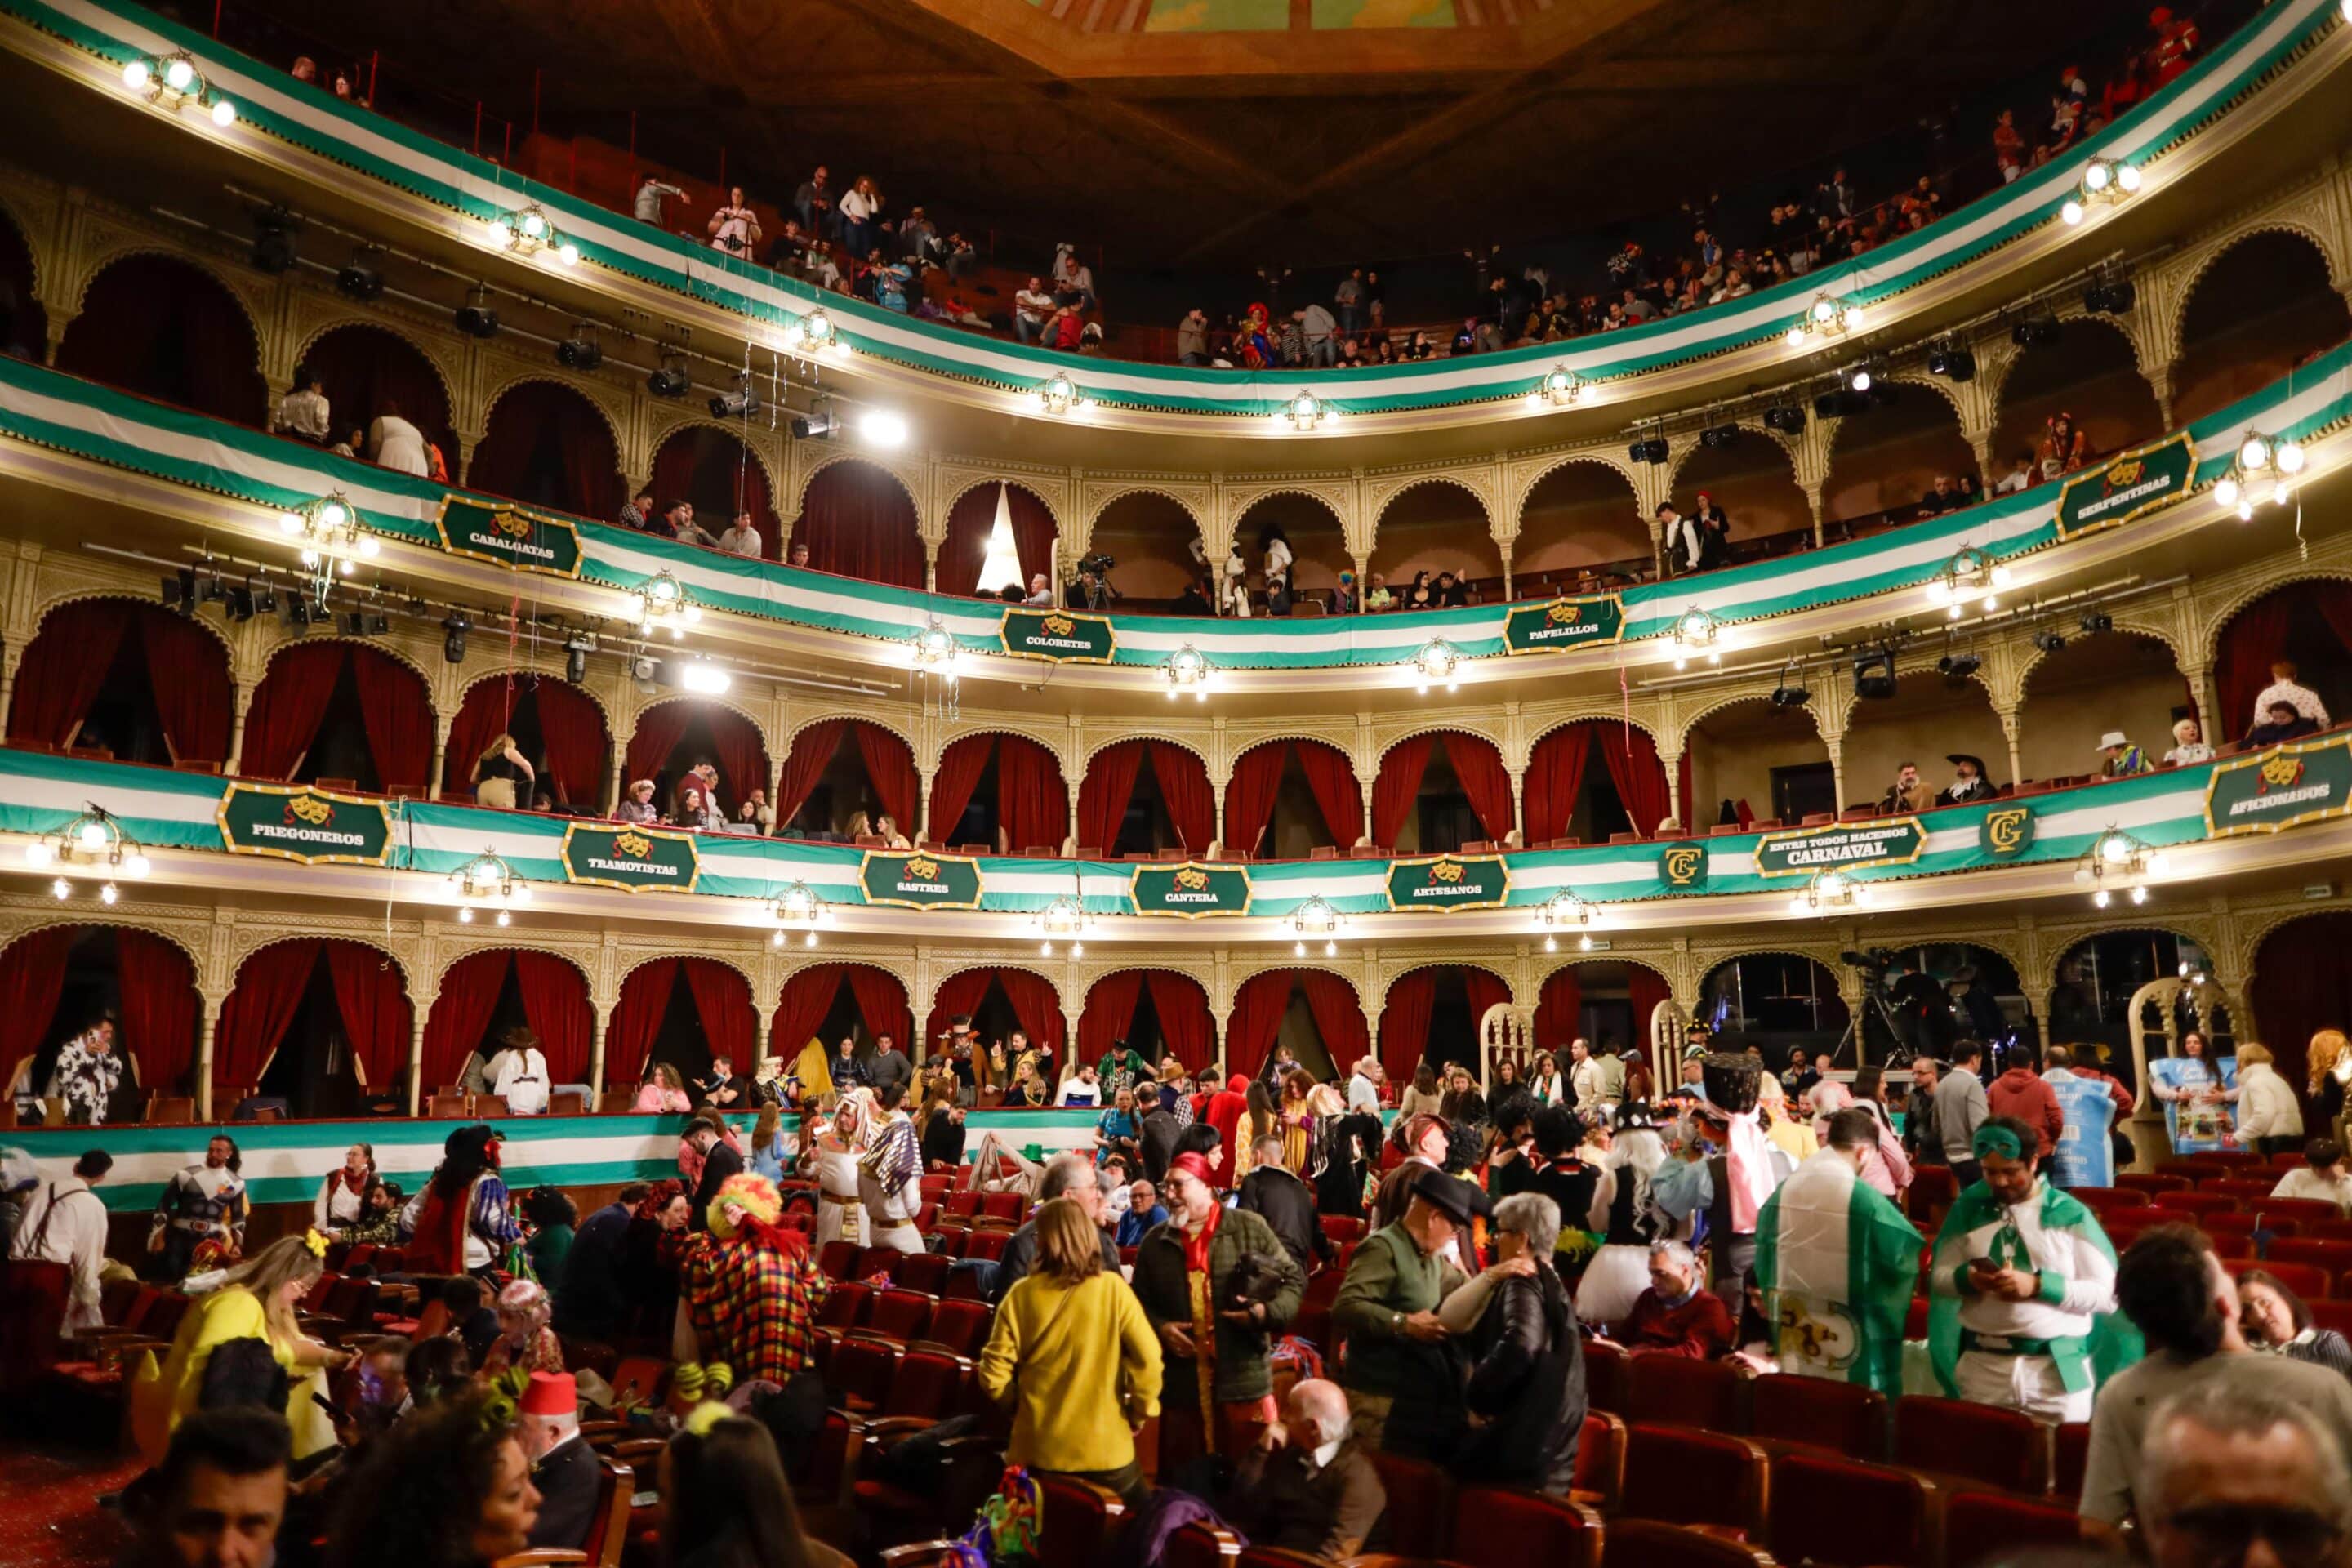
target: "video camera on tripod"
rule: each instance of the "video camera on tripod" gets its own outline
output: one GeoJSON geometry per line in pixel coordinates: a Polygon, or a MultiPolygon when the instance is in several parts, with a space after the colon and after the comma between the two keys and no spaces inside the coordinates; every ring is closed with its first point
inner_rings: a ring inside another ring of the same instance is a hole
{"type": "Polygon", "coordinates": [[[1832,1054],[1833,1063],[1850,1062],[1857,1068],[1862,1064],[1863,1032],[1865,1019],[1874,1017],[1884,1033],[1884,1065],[1894,1068],[1907,1065],[1916,1056],[1915,1042],[1895,1013],[1887,982],[1889,971],[1896,964],[1897,951],[1881,945],[1864,949],[1840,951],[1840,961],[1856,972],[1862,982],[1864,1007],[1855,1011],[1832,1054]]]}

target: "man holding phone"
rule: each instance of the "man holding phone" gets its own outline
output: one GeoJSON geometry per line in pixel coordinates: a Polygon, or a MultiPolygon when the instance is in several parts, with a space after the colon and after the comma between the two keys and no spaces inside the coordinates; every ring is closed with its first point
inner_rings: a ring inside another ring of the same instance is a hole
{"type": "Polygon", "coordinates": [[[1929,1345],[1937,1377],[1949,1396],[2021,1411],[2050,1424],[2089,1420],[2098,1377],[2119,1363],[2106,1352],[2113,1343],[2124,1361],[2137,1359],[2137,1348],[2124,1349],[2122,1340],[2134,1337],[2122,1319],[2111,1325],[2117,1258],[2092,1211],[2040,1175],[2039,1133],[2015,1118],[1993,1117],[1978,1127],[1971,1146],[1983,1175],[1960,1194],[1947,1216],[1934,1254],[1929,1345]]]}

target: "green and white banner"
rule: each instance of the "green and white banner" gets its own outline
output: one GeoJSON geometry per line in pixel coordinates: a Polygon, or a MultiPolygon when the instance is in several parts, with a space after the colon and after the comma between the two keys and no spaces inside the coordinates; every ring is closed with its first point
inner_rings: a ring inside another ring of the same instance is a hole
{"type": "Polygon", "coordinates": [[[1002,650],[1013,656],[1076,663],[1106,663],[1113,661],[1118,650],[1118,634],[1109,616],[1056,609],[1030,609],[1014,607],[1004,611],[999,635],[1002,650]]]}
{"type": "Polygon", "coordinates": [[[2063,479],[2057,510],[2057,527],[2062,537],[2071,537],[2097,529],[2116,526],[2179,498],[2193,487],[2199,463],[2189,433],[2180,432],[2155,444],[2115,456],[2097,468],[2063,479]]]}
{"type": "Polygon", "coordinates": [[[1214,916],[1236,916],[1249,914],[1253,889],[1250,871],[1245,866],[1189,862],[1139,865],[1132,874],[1130,899],[1133,913],[1144,916],[1174,916],[1192,920],[1214,916]]]}
{"type": "Polygon", "coordinates": [[[1904,816],[1769,832],[1760,837],[1754,852],[1757,873],[1768,878],[1912,863],[1921,856],[1927,839],[1918,817],[1904,816]]]}
{"type": "Polygon", "coordinates": [[[984,879],[979,859],[929,852],[869,851],[859,871],[859,883],[866,903],[926,909],[979,909],[983,901],[984,879]]]}
{"type": "Polygon", "coordinates": [[[2216,837],[2254,833],[2273,833],[2307,822],[2345,815],[2352,806],[2352,739],[2339,735],[2326,740],[2284,745],[2216,764],[2207,793],[2206,816],[2209,833],[2216,837]]]}
{"type": "Polygon", "coordinates": [[[2031,804],[2020,803],[1992,806],[1985,811],[1979,832],[1979,847],[1982,852],[1997,859],[2015,859],[2032,847],[2035,839],[2036,812],[2031,804]]]}
{"type": "Polygon", "coordinates": [[[1544,604],[1514,606],[1505,620],[1504,639],[1508,651],[1515,654],[1610,644],[1622,640],[1626,622],[1623,596],[1613,595],[1559,598],[1544,604]]]}
{"type": "Polygon", "coordinates": [[[232,853],[280,858],[307,863],[385,865],[392,843],[391,815],[384,800],[323,792],[308,786],[284,786],[236,782],[220,794],[217,814],[223,845],[232,853]]]}
{"type": "Polygon", "coordinates": [[[577,523],[511,504],[495,503],[454,495],[446,500],[435,523],[444,547],[456,553],[570,579],[579,577],[584,554],[577,523]]]}
{"type": "Polygon", "coordinates": [[[572,822],[564,827],[559,854],[568,880],[576,884],[611,888],[631,892],[650,890],[686,893],[695,891],[701,874],[698,835],[632,825],[572,822]]]}
{"type": "Polygon", "coordinates": [[[1509,900],[1510,871],[1503,856],[1445,856],[1391,862],[1384,885],[1391,910],[1422,911],[1497,907],[1509,900]]]}

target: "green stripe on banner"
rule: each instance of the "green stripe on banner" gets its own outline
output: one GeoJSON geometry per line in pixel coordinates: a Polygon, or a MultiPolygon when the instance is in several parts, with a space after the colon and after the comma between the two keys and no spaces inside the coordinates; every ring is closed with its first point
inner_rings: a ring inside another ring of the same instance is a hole
{"type": "MultiPolygon", "coordinates": [[[[1306,389],[1346,412],[1391,412],[1522,396],[1558,363],[1589,382],[1623,377],[1778,338],[1818,291],[1863,304],[1885,301],[2053,222],[2093,156],[2140,161],[2175,144],[2239,104],[2334,21],[2336,0],[2286,0],[2262,12],[2164,89],[2064,155],[1928,226],[1854,260],[1704,311],[1570,342],[1452,361],[1304,375],[1088,361],[1084,390],[1105,405],[1264,417],[1306,389]]],[[[1037,349],[919,321],[854,299],[818,292],[781,275],[663,233],[414,132],[228,49],[204,34],[120,0],[0,0],[0,10],[98,57],[111,71],[134,58],[186,49],[210,82],[235,102],[243,125],[446,207],[484,221],[537,204],[588,262],[781,328],[820,304],[858,353],[970,382],[1031,391],[1067,368],[1067,361],[1037,349]]]]}

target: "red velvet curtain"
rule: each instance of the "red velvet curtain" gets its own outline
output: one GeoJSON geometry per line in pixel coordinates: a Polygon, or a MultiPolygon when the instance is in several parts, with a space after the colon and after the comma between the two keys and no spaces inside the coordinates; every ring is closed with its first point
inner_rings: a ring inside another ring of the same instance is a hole
{"type": "Polygon", "coordinates": [[[626,776],[623,782],[624,795],[628,785],[641,780],[651,780],[665,768],[699,710],[696,704],[687,700],[674,700],[656,704],[641,711],[625,752],[626,776]]]}
{"type": "Polygon", "coordinates": [[[467,690],[453,721],[446,746],[443,787],[445,795],[471,791],[471,769],[494,737],[511,729],[514,710],[520,699],[513,674],[479,680],[467,690]]]}
{"type": "Polygon", "coordinates": [[[331,941],[327,947],[331,974],[345,1032],[369,1087],[381,1089],[403,1079],[413,1032],[411,1006],[404,988],[401,970],[376,950],[356,943],[331,941]]]}
{"type": "Polygon", "coordinates": [[[291,775],[315,739],[351,651],[351,645],[328,641],[293,646],[275,656],[256,689],[246,726],[238,772],[249,777],[285,779],[291,775]]]}
{"type": "Polygon", "coordinates": [[[797,734],[782,769],[772,804],[778,825],[787,824],[804,804],[838,751],[847,720],[826,720],[813,724],[797,734]]]}
{"type": "Polygon", "coordinates": [[[605,1067],[608,1086],[632,1086],[641,1081],[667,1011],[682,961],[669,957],[641,965],[627,975],[607,1027],[605,1067]]]}
{"type": "Polygon", "coordinates": [[[892,816],[902,833],[912,838],[921,817],[920,781],[909,747],[898,736],[877,725],[860,722],[855,724],[856,740],[871,785],[885,813],[892,816]]]}
{"type": "Polygon", "coordinates": [[[593,1011],[588,996],[585,978],[572,963],[551,954],[520,950],[514,954],[518,986],[530,1029],[538,1036],[552,1083],[586,1082],[593,1044],[593,1011]]]}
{"type": "Polygon", "coordinates": [[[1283,968],[1254,975],[1239,988],[1226,1026],[1224,1060],[1226,1073],[1255,1079],[1276,1042],[1298,972],[1283,968]]]}
{"type": "Polygon", "coordinates": [[[945,748],[932,783],[929,819],[929,837],[937,843],[952,844],[963,814],[995,748],[998,737],[991,731],[964,736],[945,748]]]}
{"type": "Polygon", "coordinates": [[[1129,740],[1097,752],[1088,763],[1079,793],[1077,838],[1079,846],[1107,854],[1112,854],[1149,742],[1129,740]]]}
{"type": "Polygon", "coordinates": [[[1425,775],[1430,752],[1436,737],[1432,733],[1423,733],[1398,742],[1382,756],[1374,785],[1372,841],[1381,847],[1394,850],[1403,825],[1410,816],[1425,775]]]}
{"type": "Polygon", "coordinates": [[[1182,847],[1195,854],[1202,853],[1215,836],[1215,800],[1205,765],[1196,754],[1183,747],[1163,742],[1150,745],[1150,762],[1170,819],[1182,847]]]}
{"type": "Polygon", "coordinates": [[[534,381],[516,386],[500,395],[488,416],[486,432],[464,477],[467,487],[536,505],[604,521],[616,518],[625,497],[614,437],[603,415],[579,391],[555,383],[534,381]]]}
{"type": "MultiPolygon", "coordinates": [[[[130,927],[115,931],[121,1031],[127,1048],[138,1054],[142,1086],[170,1095],[183,1092],[197,1055],[201,1000],[195,989],[194,965],[180,947],[163,938],[130,927]]],[[[0,999],[11,993],[5,980],[0,981],[0,999]]]]}
{"type": "Polygon", "coordinates": [[[424,1094],[457,1084],[469,1057],[482,1046],[515,956],[509,950],[488,950],[469,954],[450,967],[444,976],[427,1016],[421,1051],[419,1076],[424,1094]]]}
{"type": "Polygon", "coordinates": [[[133,606],[127,601],[103,599],[75,602],[53,610],[24,650],[7,719],[8,740],[61,747],[82,721],[101,689],[130,625],[133,606]]]}
{"type": "Polygon", "coordinates": [[[604,793],[602,786],[610,752],[610,735],[601,710],[585,692],[571,685],[542,675],[533,691],[541,736],[543,772],[561,801],[593,813],[603,811],[604,793]]]}
{"type": "Polygon", "coordinates": [[[917,589],[926,586],[926,555],[914,501],[898,479],[879,467],[853,458],[831,462],[811,481],[793,536],[793,542],[809,544],[813,568],[867,581],[917,589]]]}
{"type": "Polygon", "coordinates": [[[322,942],[315,939],[287,942],[266,947],[247,959],[226,1000],[216,1030],[213,1077],[215,1089],[238,1094],[257,1083],[300,1005],[315,968],[322,942]]]}
{"type": "Polygon", "coordinates": [[[1524,781],[1525,842],[1529,847],[1567,836],[1581,787],[1594,722],[1581,720],[1549,731],[1536,745],[1524,781]]]}
{"type": "MultiPolygon", "coordinates": [[[[936,1039],[947,1027],[953,1016],[971,1015],[977,1009],[998,971],[984,967],[960,972],[949,977],[935,992],[933,1007],[924,1025],[925,1039],[936,1039]]],[[[866,1005],[862,990],[859,994],[861,1010],[866,1005]]],[[[854,985],[857,975],[853,972],[854,985]]]]}
{"type": "MultiPolygon", "coordinates": [[[[2236,1025],[2237,1039],[2259,1038],[2274,1055],[2276,1070],[2303,1097],[2308,1084],[2308,1043],[2312,1035],[2322,1028],[2344,1028],[2352,1016],[2352,968],[2342,962],[2347,942],[2352,942],[2352,915],[2332,911],[2295,919],[2270,933],[2259,946],[2246,998],[2252,1004],[2256,1029],[2251,1033],[2242,1018],[2236,1025]]],[[[2314,1136],[2332,1136],[2332,1130],[2313,1126],[2314,1136]]]]}
{"type": "Polygon", "coordinates": [[[1146,979],[1144,970],[1123,970],[1103,977],[1086,994],[1078,1025],[1076,1062],[1097,1062],[1116,1040],[1127,1038],[1146,979]]]}
{"type": "Polygon", "coordinates": [[[1671,993],[1664,977],[1640,963],[1626,964],[1629,993],[1633,1016],[1633,1037],[1629,1047],[1647,1059],[1650,1055],[1653,1017],[1659,1005],[1669,999],[1671,993]]]}
{"type": "Polygon", "coordinates": [[[1649,837],[1671,810],[1671,799],[1664,770],[1654,742],[1645,731],[1622,723],[1602,724],[1598,737],[1601,753],[1612,783],[1636,831],[1649,837]]]}
{"type": "Polygon", "coordinates": [[[435,739],[435,721],[425,684],[413,669],[374,648],[354,646],[351,651],[357,691],[380,785],[387,792],[404,786],[423,793],[428,777],[435,739]]]}
{"type": "Polygon", "coordinates": [[[1261,842],[1268,826],[1285,762],[1292,748],[1288,742],[1274,742],[1253,747],[1238,757],[1227,789],[1225,805],[1224,846],[1229,851],[1255,855],[1261,854],[1261,842]]]}
{"type": "Polygon", "coordinates": [[[438,374],[417,348],[391,331],[357,323],[336,328],[320,337],[302,355],[303,363],[321,381],[331,409],[331,430],[338,438],[355,428],[363,429],[390,402],[454,463],[458,450],[451,425],[446,391],[438,374]]]}
{"type": "MultiPolygon", "coordinates": [[[[38,1050],[52,1022],[61,995],[68,955],[79,939],[89,932],[85,926],[61,926],[35,931],[16,940],[0,958],[0,1038],[6,1041],[5,1052],[0,1052],[0,1070],[13,1072],[16,1062],[38,1050]]],[[[144,1045],[126,1016],[123,1022],[127,1046],[136,1050],[144,1045]]]]}
{"type": "Polygon", "coordinates": [[[1299,972],[1300,984],[1318,1029],[1338,1072],[1344,1075],[1370,1049],[1367,1023],[1356,989],[1341,977],[1326,970],[1306,969],[1299,972]]]}
{"type": "Polygon", "coordinates": [[[714,536],[728,531],[736,512],[748,510],[761,538],[761,553],[769,559],[778,559],[782,535],[771,500],[766,471],[734,432],[696,425],[674,432],[656,452],[650,483],[657,506],[666,510],[672,501],[682,499],[693,504],[697,521],[714,536]]]}
{"type": "Polygon", "coordinates": [[[1197,1074],[1213,1062],[1215,1053],[1215,1027],[1203,988],[1188,977],[1165,971],[1151,971],[1146,980],[1165,1047],[1191,1072],[1197,1074]]]}
{"type": "Polygon", "coordinates": [[[1007,967],[995,973],[1022,1027],[1034,1043],[1048,1047],[1059,1056],[1066,1040],[1066,1026],[1055,988],[1044,978],[1029,971],[1007,967]]]}
{"type": "Polygon", "coordinates": [[[1299,741],[1295,746],[1305,777],[1338,847],[1344,849],[1355,844],[1364,834],[1362,793],[1349,758],[1336,747],[1316,742],[1299,741]]]}
{"type": "Polygon", "coordinates": [[[1486,970],[1472,965],[1463,965],[1462,970],[1474,1044],[1478,1039],[1481,1022],[1492,1006],[1508,1004],[1510,998],[1508,988],[1501,979],[1486,970]]]}
{"type": "MultiPolygon", "coordinates": [[[[2330,579],[2311,581],[2302,585],[2311,594],[2317,611],[2338,642],[2342,655],[2352,659],[2352,584],[2330,579]]],[[[2347,716],[2331,714],[2331,718],[2340,724],[2346,721],[2347,716]]]]}
{"type": "Polygon", "coordinates": [[[769,757],[756,725],[733,710],[712,705],[708,713],[722,799],[730,807],[744,799],[752,787],[770,789],[772,783],[769,757]]]}
{"type": "Polygon", "coordinates": [[[1050,511],[1037,496],[1019,485],[982,484],[961,497],[951,508],[938,571],[938,591],[964,596],[974,594],[992,532],[999,489],[1009,497],[1008,512],[1025,590],[1026,579],[1038,573],[1051,573],[1056,531],[1050,511]]]}
{"type": "Polygon", "coordinates": [[[868,965],[854,964],[847,967],[847,978],[858,1010],[872,1037],[887,1034],[912,1057],[916,1052],[911,1010],[904,985],[894,974],[868,965]]]}
{"type": "Polygon", "coordinates": [[[1582,997],[1577,967],[1572,964],[1559,970],[1547,979],[1541,990],[1533,1025],[1533,1039],[1537,1049],[1562,1054],[1579,1032],[1582,997]]]}
{"type": "MultiPolygon", "coordinates": [[[[797,972],[784,984],[772,1018],[768,1050],[790,1061],[816,1034],[834,1005],[845,977],[845,966],[828,963],[797,972]]],[[[831,1054],[831,1042],[825,1042],[825,1049],[831,1054]]]]}
{"type": "Polygon", "coordinates": [[[2218,653],[2215,674],[2221,713],[2217,721],[2205,726],[2207,742],[2217,746],[2242,738],[2257,721],[2252,710],[2256,699],[2270,680],[2269,665],[2284,657],[2294,602],[2291,592],[2275,592],[2242,608],[2224,628],[2218,653]]]}
{"type": "Polygon", "coordinates": [[[1381,1062],[1389,1076],[1399,1082],[1409,1081],[1428,1047],[1436,983],[1436,970],[1424,968],[1407,974],[1391,986],[1380,1022],[1379,1045],[1381,1062]]]}
{"type": "Polygon", "coordinates": [[[1057,855],[1069,831],[1069,800],[1057,759],[1045,747],[1022,736],[1002,735],[997,751],[997,813],[1010,852],[1018,854],[1030,847],[1043,847],[1057,855]]]}
{"type": "Polygon", "coordinates": [[[141,606],[140,628],[152,690],[164,735],[175,761],[226,762],[230,740],[234,708],[227,654],[219,640],[203,628],[170,613],[141,606]]]}
{"type": "Polygon", "coordinates": [[[259,372],[255,331],[245,310],[219,281],[192,264],[156,252],[126,257],[106,267],[87,289],[79,313],[67,327],[58,355],[58,369],[244,426],[260,426],[267,416],[268,386],[259,372]]]}
{"type": "Polygon", "coordinates": [[[740,972],[718,961],[688,957],[681,961],[709,1048],[713,1056],[725,1055],[740,1068],[755,1063],[756,1011],[751,1002],[748,983],[740,972]]]}
{"type": "Polygon", "coordinates": [[[1446,753],[1486,837],[1500,845],[1516,827],[1510,777],[1498,750],[1485,739],[1452,731],[1444,736],[1446,753]]]}

